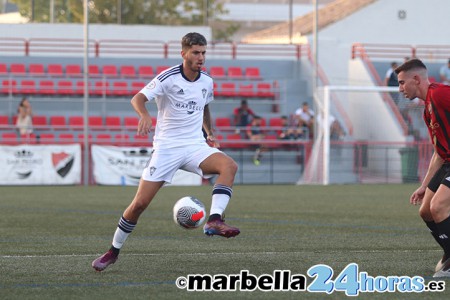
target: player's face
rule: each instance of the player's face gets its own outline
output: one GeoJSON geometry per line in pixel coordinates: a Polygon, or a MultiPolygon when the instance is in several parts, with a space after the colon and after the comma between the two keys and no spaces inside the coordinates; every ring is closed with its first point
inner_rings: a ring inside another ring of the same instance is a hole
{"type": "Polygon", "coordinates": [[[399,92],[404,94],[405,98],[406,98],[411,100],[416,98],[417,97],[417,93],[420,81],[417,80],[417,74],[415,74],[411,72],[405,72],[403,71],[398,74],[399,92]]]}
{"type": "Polygon", "coordinates": [[[187,67],[190,71],[194,72],[198,72],[201,71],[202,67],[204,66],[205,60],[206,46],[194,45],[187,51],[182,51],[182,55],[184,59],[185,63],[185,67],[187,67]]]}

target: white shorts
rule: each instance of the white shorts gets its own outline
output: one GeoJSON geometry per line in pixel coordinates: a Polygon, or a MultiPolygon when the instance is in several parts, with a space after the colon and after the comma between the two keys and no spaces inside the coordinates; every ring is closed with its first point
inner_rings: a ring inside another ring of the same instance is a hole
{"type": "Polygon", "coordinates": [[[180,169],[197,174],[205,178],[210,177],[215,174],[203,174],[203,173],[199,166],[206,158],[215,153],[223,153],[223,152],[204,143],[205,144],[186,146],[178,148],[160,149],[154,149],[151,157],[142,174],[142,179],[146,181],[159,182],[164,181],[167,183],[171,183],[174,175],[177,170],[180,169]]]}

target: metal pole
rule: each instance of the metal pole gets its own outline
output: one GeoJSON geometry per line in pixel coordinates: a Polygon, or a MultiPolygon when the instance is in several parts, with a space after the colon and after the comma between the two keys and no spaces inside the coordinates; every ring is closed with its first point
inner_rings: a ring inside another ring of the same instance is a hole
{"type": "Polygon", "coordinates": [[[289,43],[292,44],[293,42],[293,0],[290,0],[289,3],[289,43]]]}
{"type": "Polygon", "coordinates": [[[122,0],[117,0],[117,24],[122,24],[122,0]]]}
{"type": "Polygon", "coordinates": [[[84,73],[83,71],[84,79],[84,96],[83,107],[84,125],[83,129],[84,135],[84,163],[83,167],[84,185],[87,186],[89,185],[89,159],[90,155],[89,151],[88,126],[88,99],[89,95],[88,84],[88,63],[89,47],[88,26],[89,22],[88,19],[89,15],[88,10],[88,0],[84,0],[84,61],[83,65],[84,73]]]}
{"type": "Polygon", "coordinates": [[[54,0],[50,0],[50,23],[54,23],[54,0]]]}

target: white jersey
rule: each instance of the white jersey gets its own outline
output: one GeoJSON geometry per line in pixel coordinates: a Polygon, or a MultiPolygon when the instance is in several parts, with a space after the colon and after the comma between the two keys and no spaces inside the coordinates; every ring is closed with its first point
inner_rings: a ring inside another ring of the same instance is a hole
{"type": "Polygon", "coordinates": [[[160,149],[178,147],[206,142],[202,131],[204,107],[213,100],[213,79],[202,70],[196,80],[192,82],[185,78],[182,69],[182,64],[168,69],[159,74],[146,86],[140,92],[150,101],[154,100],[157,104],[158,112],[153,144],[156,149],[160,149]]]}

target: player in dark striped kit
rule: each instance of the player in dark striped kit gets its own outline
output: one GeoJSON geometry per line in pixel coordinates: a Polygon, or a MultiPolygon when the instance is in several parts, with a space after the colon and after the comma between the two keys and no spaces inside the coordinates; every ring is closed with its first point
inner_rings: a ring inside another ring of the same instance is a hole
{"type": "Polygon", "coordinates": [[[399,90],[406,98],[411,100],[418,98],[425,101],[424,120],[428,128],[429,134],[434,147],[434,153],[432,157],[426,174],[420,187],[410,196],[410,202],[415,205],[421,204],[419,212],[436,241],[444,249],[444,254],[436,267],[434,277],[450,277],[450,87],[442,84],[429,82],[427,68],[420,59],[410,59],[394,70],[398,76],[399,90]]]}

